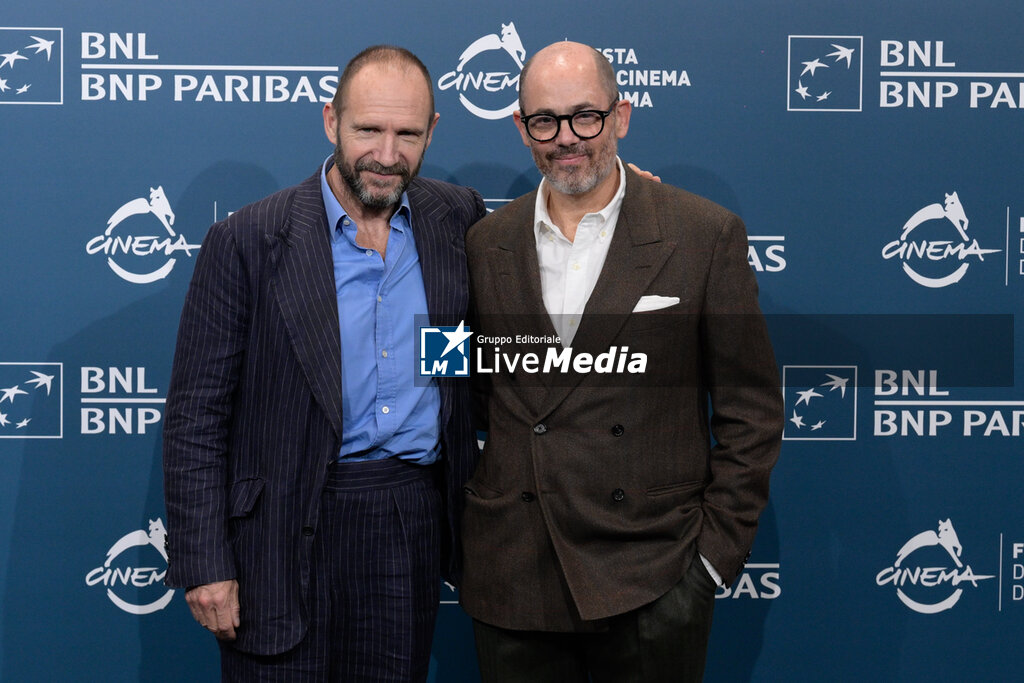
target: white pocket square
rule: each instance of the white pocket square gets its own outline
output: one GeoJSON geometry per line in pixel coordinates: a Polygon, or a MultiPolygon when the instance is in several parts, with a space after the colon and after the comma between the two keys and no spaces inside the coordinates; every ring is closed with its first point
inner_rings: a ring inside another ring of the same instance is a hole
{"type": "Polygon", "coordinates": [[[640,298],[633,310],[634,313],[653,311],[663,309],[678,304],[681,300],[677,297],[672,297],[653,295],[647,295],[640,298]]]}

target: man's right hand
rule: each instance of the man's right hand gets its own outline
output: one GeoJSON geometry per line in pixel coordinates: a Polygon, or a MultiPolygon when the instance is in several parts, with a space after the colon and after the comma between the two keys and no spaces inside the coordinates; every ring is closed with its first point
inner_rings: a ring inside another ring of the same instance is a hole
{"type": "Polygon", "coordinates": [[[185,598],[193,616],[199,624],[214,634],[219,640],[234,640],[236,636],[235,630],[240,624],[239,618],[238,583],[235,579],[197,586],[187,590],[185,598]]]}

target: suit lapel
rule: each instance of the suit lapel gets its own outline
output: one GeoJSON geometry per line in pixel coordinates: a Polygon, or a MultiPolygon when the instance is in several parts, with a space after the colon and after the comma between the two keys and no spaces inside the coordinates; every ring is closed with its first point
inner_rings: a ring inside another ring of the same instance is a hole
{"type": "MultiPolygon", "coordinates": [[[[676,242],[662,240],[654,204],[647,187],[632,171],[626,170],[626,191],[608,254],[595,287],[586,305],[573,345],[574,354],[583,352],[596,355],[607,351],[643,294],[676,248],[676,242]]],[[[582,380],[583,374],[571,374],[572,380],[552,388],[545,401],[542,413],[546,415],[555,409],[582,380]]]]}
{"type": "Polygon", "coordinates": [[[342,435],[342,403],[339,322],[328,226],[320,188],[320,177],[318,173],[297,186],[290,210],[288,223],[284,230],[268,239],[275,241],[270,257],[277,265],[272,285],[293,347],[314,396],[333,426],[340,443],[342,435]]]}
{"type": "MultiPolygon", "coordinates": [[[[433,191],[422,181],[415,179],[408,189],[412,218],[411,222],[425,291],[429,324],[433,326],[455,326],[464,321],[468,304],[468,277],[466,273],[464,236],[459,229],[454,229],[448,219],[452,209],[439,193],[433,191]]],[[[440,392],[441,404],[440,424],[443,428],[449,421],[453,407],[453,397],[448,383],[456,380],[440,378],[437,381],[440,392]]],[[[417,334],[421,322],[416,322],[417,334]]]]}
{"type": "Polygon", "coordinates": [[[547,313],[543,300],[534,226],[534,211],[536,196],[535,191],[520,200],[516,210],[508,219],[508,228],[494,249],[489,250],[490,271],[497,274],[494,285],[500,289],[506,283],[515,283],[514,287],[501,291],[501,312],[506,317],[515,316],[508,327],[518,333],[540,336],[555,336],[556,332],[547,313]]]}
{"type": "Polygon", "coordinates": [[[451,210],[446,203],[415,181],[408,189],[412,218],[411,222],[424,285],[430,325],[456,326],[460,320],[452,320],[452,316],[459,314],[454,305],[456,296],[454,288],[458,283],[452,283],[453,267],[464,260],[464,243],[461,238],[454,240],[452,231],[446,228],[445,220],[451,210]]]}

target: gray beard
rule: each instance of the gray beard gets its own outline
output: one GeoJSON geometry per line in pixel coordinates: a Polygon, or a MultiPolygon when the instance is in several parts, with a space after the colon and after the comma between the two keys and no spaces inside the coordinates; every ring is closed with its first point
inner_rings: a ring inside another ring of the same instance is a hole
{"type": "Polygon", "coordinates": [[[410,173],[408,167],[403,164],[397,164],[387,167],[372,161],[357,162],[354,167],[347,164],[339,146],[335,150],[334,157],[335,165],[346,185],[364,207],[374,210],[384,210],[398,205],[404,192],[419,170],[420,164],[410,173]],[[402,180],[396,188],[385,195],[376,195],[359,176],[359,172],[365,170],[381,173],[392,173],[402,175],[402,180]]]}

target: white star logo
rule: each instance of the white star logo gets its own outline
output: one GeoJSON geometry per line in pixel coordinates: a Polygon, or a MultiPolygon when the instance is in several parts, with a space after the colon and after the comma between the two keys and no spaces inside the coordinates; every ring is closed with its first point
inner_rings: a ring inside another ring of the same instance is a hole
{"type": "Polygon", "coordinates": [[[805,86],[798,80],[798,88],[794,91],[801,96],[802,99],[807,99],[809,92],[807,87],[805,86]]]}
{"type": "Polygon", "coordinates": [[[9,388],[1,389],[3,395],[0,398],[0,403],[6,400],[10,400],[13,404],[14,397],[18,395],[27,395],[27,391],[20,390],[19,385],[14,386],[9,388]]]}
{"type": "Polygon", "coordinates": [[[836,57],[836,61],[837,63],[845,59],[847,62],[847,68],[851,67],[854,48],[848,48],[835,44],[830,45],[838,50],[838,51],[827,54],[828,57],[836,57]]]}
{"type": "Polygon", "coordinates": [[[0,53],[0,57],[4,58],[2,62],[0,62],[0,69],[9,64],[13,70],[14,63],[18,60],[27,60],[28,58],[20,55],[16,49],[14,52],[8,53],[0,53]]]}
{"type": "Polygon", "coordinates": [[[464,321],[460,321],[458,328],[450,332],[441,332],[447,338],[448,342],[443,352],[440,357],[442,358],[457,347],[460,353],[464,353],[463,344],[473,333],[465,329],[464,321]]]}
{"type": "Polygon", "coordinates": [[[813,78],[815,74],[815,70],[818,68],[827,68],[829,67],[817,58],[812,61],[808,62],[801,62],[805,67],[800,75],[802,76],[809,72],[813,78]]]}
{"type": "Polygon", "coordinates": [[[845,391],[849,378],[844,378],[834,375],[826,373],[826,376],[831,380],[820,385],[821,386],[826,386],[831,387],[830,392],[839,389],[841,392],[841,397],[845,398],[845,391]]]}
{"type": "Polygon", "coordinates": [[[802,419],[802,417],[797,414],[794,409],[793,417],[788,420],[793,423],[798,429],[803,427],[805,424],[802,419]]]}
{"type": "Polygon", "coordinates": [[[37,36],[29,36],[37,42],[28,46],[25,49],[35,49],[37,55],[45,50],[47,57],[48,62],[51,56],[51,51],[55,41],[51,40],[46,40],[37,36]]]}
{"type": "Polygon", "coordinates": [[[25,427],[29,423],[31,418],[27,418],[17,423],[16,428],[20,429],[25,427]]]}
{"type": "Polygon", "coordinates": [[[796,401],[796,405],[800,405],[800,403],[804,403],[808,405],[811,398],[814,397],[822,397],[823,395],[817,392],[813,388],[803,391],[797,392],[799,396],[798,400],[796,401]]]}
{"type": "Polygon", "coordinates": [[[30,371],[36,378],[27,381],[26,383],[31,385],[34,384],[37,388],[41,388],[45,386],[48,395],[50,394],[53,380],[55,376],[53,375],[48,375],[35,371],[30,371]]]}

